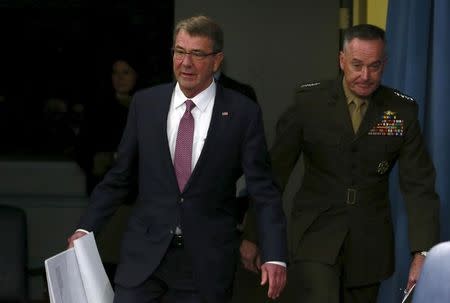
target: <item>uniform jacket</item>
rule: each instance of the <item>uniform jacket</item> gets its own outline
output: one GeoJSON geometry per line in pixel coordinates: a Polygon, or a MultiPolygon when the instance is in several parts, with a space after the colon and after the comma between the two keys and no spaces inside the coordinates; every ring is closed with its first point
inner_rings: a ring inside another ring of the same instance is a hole
{"type": "Polygon", "coordinates": [[[377,282],[389,276],[394,270],[394,238],[389,199],[389,173],[398,161],[400,186],[405,200],[409,223],[409,243],[412,252],[427,250],[438,241],[438,215],[439,201],[434,189],[435,171],[424,144],[418,121],[418,107],[413,99],[382,85],[374,92],[358,132],[354,133],[341,80],[314,83],[302,86],[298,92],[295,104],[282,116],[277,125],[277,136],[271,153],[274,172],[283,188],[286,184],[294,166],[302,153],[304,158],[304,175],[301,187],[293,200],[291,250],[293,260],[311,260],[333,264],[344,243],[344,280],[347,285],[360,285],[377,282]]]}
{"type": "Polygon", "coordinates": [[[166,84],[138,92],[131,103],[127,124],[118,151],[117,162],[90,196],[92,201],[79,225],[83,229],[97,231],[104,222],[133,191],[137,185],[137,197],[122,241],[120,261],[114,282],[126,287],[133,287],[145,281],[153,272],[166,252],[178,222],[183,230],[185,249],[191,255],[195,280],[201,292],[211,302],[225,302],[231,295],[231,288],[237,259],[239,242],[236,231],[238,207],[235,197],[237,180],[244,172],[250,193],[256,201],[260,224],[258,230],[262,238],[263,260],[287,261],[287,254],[284,215],[279,191],[272,177],[259,107],[253,102],[241,95],[217,85],[214,108],[206,140],[199,159],[183,192],[179,191],[170,153],[167,136],[167,117],[174,84],[166,84]]]}

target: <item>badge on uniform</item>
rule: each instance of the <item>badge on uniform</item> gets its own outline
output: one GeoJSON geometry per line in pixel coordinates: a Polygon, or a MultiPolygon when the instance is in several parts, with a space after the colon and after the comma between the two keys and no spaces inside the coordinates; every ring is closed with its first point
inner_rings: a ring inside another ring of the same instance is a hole
{"type": "Polygon", "coordinates": [[[404,126],[404,120],[397,118],[397,113],[389,110],[384,112],[380,122],[379,122],[373,127],[369,130],[368,135],[391,136],[403,136],[404,126]]]}
{"type": "Polygon", "coordinates": [[[388,171],[389,167],[389,162],[385,160],[381,161],[378,165],[377,169],[377,173],[381,175],[385,174],[388,171]]]}

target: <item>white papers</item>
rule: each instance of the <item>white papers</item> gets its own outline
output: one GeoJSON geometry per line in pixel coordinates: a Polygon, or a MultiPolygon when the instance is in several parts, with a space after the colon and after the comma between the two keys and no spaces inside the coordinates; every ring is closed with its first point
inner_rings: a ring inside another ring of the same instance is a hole
{"type": "Polygon", "coordinates": [[[413,284],[411,288],[406,292],[402,300],[402,303],[406,303],[407,301],[410,297],[411,296],[416,285],[417,284],[413,284]]]}
{"type": "Polygon", "coordinates": [[[47,278],[49,294],[51,303],[112,303],[114,295],[112,288],[102,264],[92,232],[74,241],[74,247],[45,260],[45,266],[47,278]]]}

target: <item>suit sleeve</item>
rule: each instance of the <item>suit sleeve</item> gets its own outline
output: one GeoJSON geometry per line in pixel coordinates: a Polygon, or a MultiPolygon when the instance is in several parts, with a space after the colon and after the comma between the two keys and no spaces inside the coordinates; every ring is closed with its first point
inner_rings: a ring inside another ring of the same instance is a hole
{"type": "Polygon", "coordinates": [[[137,191],[137,161],[138,155],[136,118],[137,120],[136,99],[135,97],[130,106],[126,125],[118,150],[117,160],[113,167],[107,173],[102,181],[95,188],[90,198],[90,204],[80,220],[78,227],[90,231],[97,231],[122,203],[134,199],[137,191]]]}
{"type": "Polygon", "coordinates": [[[287,261],[287,248],[286,221],[282,207],[281,194],[273,179],[263,126],[261,112],[258,106],[258,110],[249,126],[247,130],[242,148],[242,165],[245,176],[248,191],[253,202],[256,214],[256,223],[259,241],[258,242],[262,253],[261,257],[263,262],[270,261],[287,261]]]}
{"type": "MultiPolygon", "coordinates": [[[[283,193],[290,176],[301,154],[301,138],[302,134],[298,116],[299,112],[298,108],[295,104],[285,112],[277,122],[275,142],[270,152],[273,174],[277,184],[281,191],[283,193]]],[[[244,229],[243,238],[252,242],[258,243],[258,238],[256,234],[256,216],[254,204],[250,203],[249,209],[247,213],[246,223],[244,229]]]]}
{"type": "Polygon", "coordinates": [[[399,159],[399,174],[400,186],[405,199],[408,216],[409,239],[410,247],[412,252],[428,250],[439,241],[439,198],[435,190],[435,171],[431,160],[426,150],[417,116],[418,107],[414,104],[413,120],[406,132],[404,144],[400,152],[399,159]]]}

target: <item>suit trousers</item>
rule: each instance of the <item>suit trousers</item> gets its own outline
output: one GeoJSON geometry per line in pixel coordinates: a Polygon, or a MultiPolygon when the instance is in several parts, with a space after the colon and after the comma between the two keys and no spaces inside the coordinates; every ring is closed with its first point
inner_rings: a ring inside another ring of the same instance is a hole
{"type": "Polygon", "coordinates": [[[115,292],[114,303],[205,303],[206,301],[201,297],[193,279],[191,260],[186,250],[182,247],[175,247],[171,246],[167,251],[159,266],[151,276],[142,284],[136,287],[130,288],[126,288],[119,285],[115,285],[115,292]]]}

